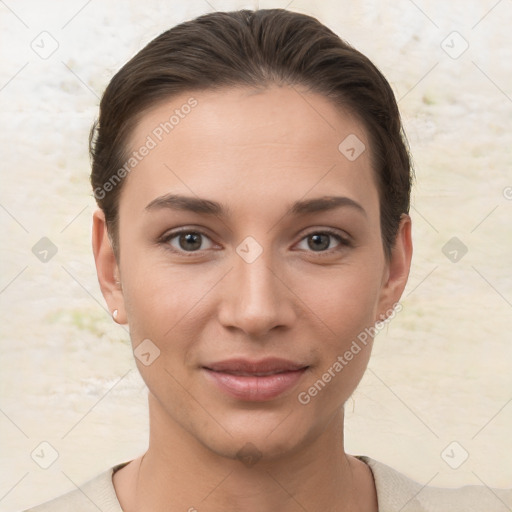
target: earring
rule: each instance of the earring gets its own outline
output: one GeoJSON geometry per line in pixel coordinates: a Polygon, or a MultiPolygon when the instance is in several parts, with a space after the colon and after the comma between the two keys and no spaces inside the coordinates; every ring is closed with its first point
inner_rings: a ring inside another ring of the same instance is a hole
{"type": "Polygon", "coordinates": [[[119,310],[115,309],[112,314],[112,316],[115,322],[116,320],[117,322],[118,311],[119,310]]]}

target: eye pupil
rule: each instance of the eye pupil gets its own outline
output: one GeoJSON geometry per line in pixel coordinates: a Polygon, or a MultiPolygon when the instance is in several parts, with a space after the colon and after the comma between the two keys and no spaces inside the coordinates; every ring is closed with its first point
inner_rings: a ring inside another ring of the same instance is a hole
{"type": "Polygon", "coordinates": [[[321,234],[314,234],[309,237],[309,240],[314,240],[313,244],[309,242],[308,241],[308,245],[311,249],[316,250],[321,249],[319,250],[326,249],[329,247],[329,235],[321,234]],[[324,243],[323,244],[321,238],[324,237],[324,242],[325,242],[326,239],[326,243],[324,243]]]}
{"type": "Polygon", "coordinates": [[[194,233],[190,232],[190,233],[181,234],[179,239],[179,243],[181,248],[191,250],[189,249],[195,250],[200,248],[201,244],[200,233],[194,233]],[[192,246],[188,245],[187,247],[185,244],[191,244],[192,246]]]}
{"type": "MultiPolygon", "coordinates": [[[[178,239],[179,250],[186,252],[195,252],[201,250],[203,233],[199,232],[189,231],[184,231],[173,236],[170,236],[169,239],[178,239]]],[[[318,232],[306,236],[308,248],[315,252],[323,252],[329,250],[331,239],[334,235],[327,232],[318,232]]]]}

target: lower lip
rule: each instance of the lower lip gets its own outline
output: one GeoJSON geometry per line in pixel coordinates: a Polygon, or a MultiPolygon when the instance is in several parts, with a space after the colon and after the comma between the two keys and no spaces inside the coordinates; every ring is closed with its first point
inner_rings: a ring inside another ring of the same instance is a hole
{"type": "Polygon", "coordinates": [[[275,398],[294,387],[305,372],[307,368],[264,376],[244,376],[212,371],[214,370],[204,369],[206,373],[222,391],[235,398],[247,401],[267,401],[275,398]]]}

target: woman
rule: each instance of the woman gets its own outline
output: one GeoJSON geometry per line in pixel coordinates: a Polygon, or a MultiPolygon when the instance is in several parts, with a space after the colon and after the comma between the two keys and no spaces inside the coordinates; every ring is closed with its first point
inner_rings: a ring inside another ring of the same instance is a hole
{"type": "Polygon", "coordinates": [[[150,432],[149,449],[137,459],[120,463],[76,490],[31,511],[231,511],[356,511],[499,510],[512,506],[512,491],[473,486],[454,490],[426,488],[369,456],[353,456],[345,453],[343,436],[344,404],[360,383],[371,353],[373,336],[395,313],[408,278],[412,252],[409,206],[412,172],[397,105],[390,86],[374,65],[314,18],[280,9],[208,14],[167,31],[148,44],[115,75],[101,99],[99,123],[91,131],[92,185],[99,207],[93,217],[93,250],[101,289],[115,322],[128,325],[138,368],[149,389],[150,432]]]}

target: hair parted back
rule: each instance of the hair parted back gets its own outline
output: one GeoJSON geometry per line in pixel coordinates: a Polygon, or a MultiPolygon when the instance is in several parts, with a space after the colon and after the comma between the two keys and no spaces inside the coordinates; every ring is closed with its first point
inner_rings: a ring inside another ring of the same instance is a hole
{"type": "Polygon", "coordinates": [[[128,140],[143,113],[158,103],[184,93],[233,86],[263,87],[273,84],[302,86],[331,100],[333,106],[351,112],[361,121],[369,137],[371,154],[379,192],[382,240],[386,258],[390,257],[402,213],[409,213],[411,184],[413,174],[407,144],[394,94],[387,80],[370,60],[313,17],[281,9],[264,9],[210,13],[180,24],[166,31],[151,41],[118,71],[108,85],[101,99],[99,117],[91,129],[89,143],[92,165],[91,182],[98,205],[104,212],[110,237],[118,259],[118,208],[122,183],[103,194],[96,194],[125,163],[129,152],[128,140]]]}

